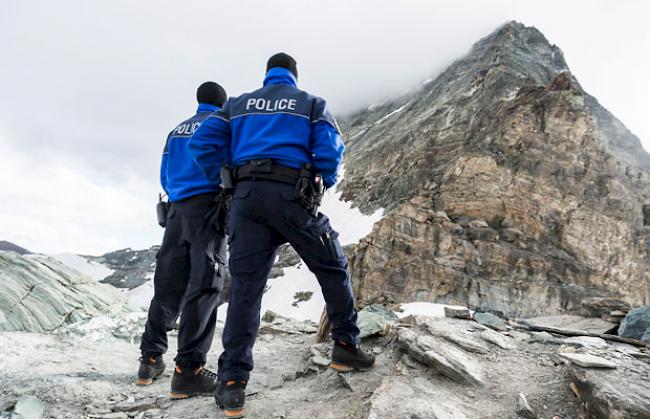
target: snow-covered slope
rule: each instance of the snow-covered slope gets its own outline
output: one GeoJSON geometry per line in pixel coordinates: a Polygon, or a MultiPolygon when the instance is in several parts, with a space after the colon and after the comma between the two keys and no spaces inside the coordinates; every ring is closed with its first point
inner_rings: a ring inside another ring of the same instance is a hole
{"type": "Polygon", "coordinates": [[[126,294],[130,301],[146,310],[147,311],[154,293],[153,278],[153,270],[148,277],[148,281],[138,287],[131,290],[125,291],[126,294]]]}
{"type": "Polygon", "coordinates": [[[89,260],[83,256],[70,253],[62,253],[64,254],[52,255],[53,258],[76,270],[89,276],[99,282],[110,275],[115,271],[102,264],[89,260]]]}
{"type": "Polygon", "coordinates": [[[324,198],[320,211],[329,217],[333,228],[339,233],[339,240],[343,246],[357,242],[371,232],[373,225],[382,218],[384,211],[380,209],[369,215],[365,215],[356,208],[352,208],[352,202],[344,202],[341,198],[342,193],[328,190],[324,198]]]}

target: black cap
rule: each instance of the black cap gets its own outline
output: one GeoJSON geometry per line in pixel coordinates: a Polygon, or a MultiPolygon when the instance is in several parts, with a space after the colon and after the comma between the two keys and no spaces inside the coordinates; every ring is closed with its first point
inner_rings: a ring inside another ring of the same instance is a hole
{"type": "Polygon", "coordinates": [[[297,63],[292,57],[285,53],[277,53],[269,58],[267,62],[267,67],[266,71],[268,72],[271,68],[280,67],[290,70],[297,79],[298,75],[297,68],[297,63]]]}
{"type": "Polygon", "coordinates": [[[227,94],[223,87],[218,84],[214,82],[209,81],[200,85],[197,90],[196,97],[198,102],[201,103],[212,104],[221,108],[227,99],[227,94]]]}

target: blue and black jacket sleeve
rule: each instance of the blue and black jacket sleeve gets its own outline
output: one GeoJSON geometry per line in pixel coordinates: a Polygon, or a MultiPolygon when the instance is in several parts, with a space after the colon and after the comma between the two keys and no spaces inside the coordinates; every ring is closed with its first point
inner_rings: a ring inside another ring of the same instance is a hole
{"type": "Polygon", "coordinates": [[[188,142],[188,149],[191,156],[210,182],[217,184],[221,184],[220,171],[222,163],[227,157],[227,150],[231,140],[231,127],[229,113],[229,103],[227,102],[224,107],[216,111],[201,123],[188,142]]]}
{"type": "Polygon", "coordinates": [[[317,98],[313,108],[311,119],[312,127],[310,140],[311,144],[312,159],[316,172],[321,174],[325,187],[329,188],[335,185],[337,181],[339,168],[342,162],[343,154],[345,149],[339,128],[334,117],[329,110],[325,101],[321,98],[317,98]]]}

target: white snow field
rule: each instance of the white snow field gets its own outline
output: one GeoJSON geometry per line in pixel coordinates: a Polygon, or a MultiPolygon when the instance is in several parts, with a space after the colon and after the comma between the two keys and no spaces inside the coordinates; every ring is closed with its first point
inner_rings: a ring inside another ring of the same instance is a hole
{"type": "Polygon", "coordinates": [[[66,253],[61,254],[52,255],[53,258],[58,260],[68,266],[84,274],[88,275],[97,281],[100,281],[115,272],[102,264],[89,261],[82,256],[76,254],[66,253]]]}

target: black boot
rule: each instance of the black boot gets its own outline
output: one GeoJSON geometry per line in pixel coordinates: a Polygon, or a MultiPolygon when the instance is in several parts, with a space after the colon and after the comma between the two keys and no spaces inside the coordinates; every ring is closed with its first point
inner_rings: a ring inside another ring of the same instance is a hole
{"type": "Polygon", "coordinates": [[[338,371],[345,372],[353,370],[363,371],[367,371],[371,369],[375,363],[375,359],[374,355],[367,353],[357,346],[353,346],[344,342],[335,341],[332,351],[330,367],[338,371]]]}
{"type": "Polygon", "coordinates": [[[139,385],[144,386],[152,384],[154,380],[161,376],[165,369],[165,365],[161,355],[157,356],[145,356],[143,355],[140,359],[140,364],[138,372],[138,378],[135,384],[139,385]]]}
{"type": "Polygon", "coordinates": [[[246,381],[234,381],[220,382],[217,390],[215,394],[215,401],[218,407],[224,409],[224,415],[228,418],[243,418],[245,415],[244,407],[245,399],[245,393],[246,381]]]}
{"type": "Polygon", "coordinates": [[[202,367],[194,369],[190,368],[182,368],[177,366],[172,379],[170,397],[174,399],[181,399],[196,396],[210,396],[214,394],[217,388],[218,383],[216,374],[202,367]]]}

